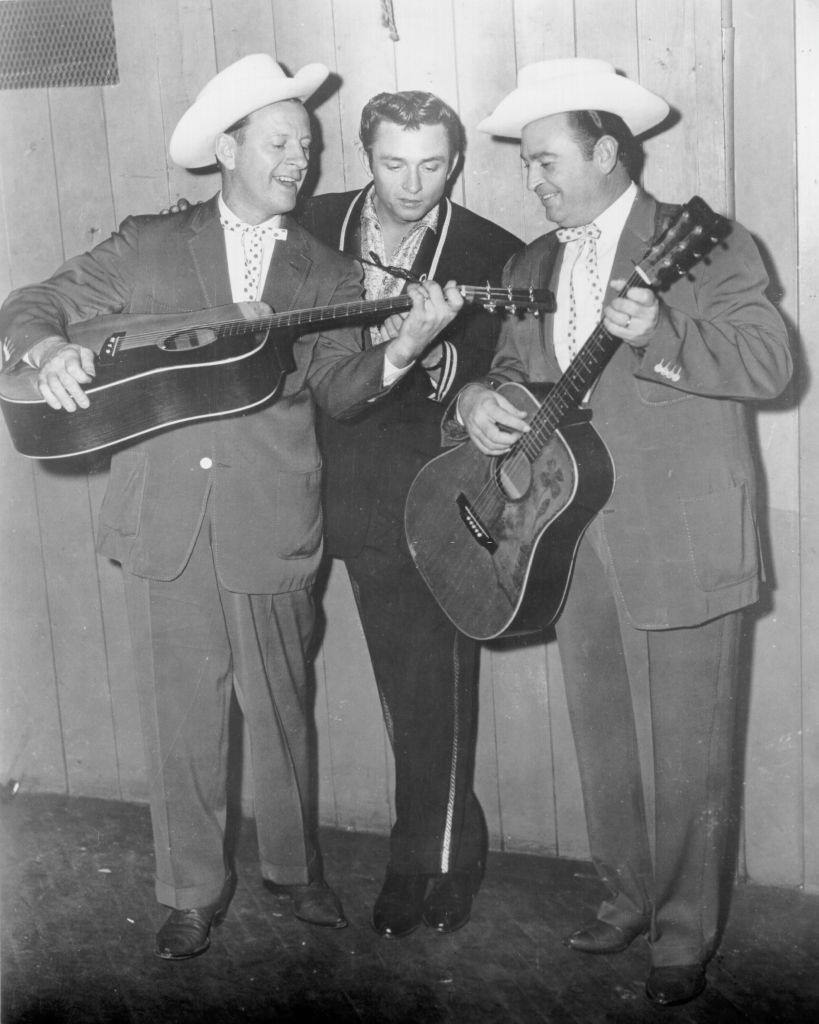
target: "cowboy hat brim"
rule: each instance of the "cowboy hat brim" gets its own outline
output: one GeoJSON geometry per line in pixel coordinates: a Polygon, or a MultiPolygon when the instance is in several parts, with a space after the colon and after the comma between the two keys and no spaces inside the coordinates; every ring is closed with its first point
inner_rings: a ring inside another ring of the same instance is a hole
{"type": "Polygon", "coordinates": [[[611,72],[572,73],[521,86],[514,90],[500,102],[494,111],[477,125],[478,130],[500,137],[520,138],[526,125],[538,119],[574,110],[601,110],[620,116],[635,136],[639,136],[664,120],[670,111],[665,101],[638,84],[616,73],[611,72]]]}
{"type": "Polygon", "coordinates": [[[219,134],[252,112],[272,103],[290,99],[307,100],[329,76],[329,69],[319,62],[305,65],[291,77],[286,75],[275,61],[268,54],[254,54],[237,61],[215,76],[200,92],[194,102],[183,115],[174,130],[169,145],[170,158],[179,166],[192,169],[210,166],[215,162],[215,144],[219,134]]]}

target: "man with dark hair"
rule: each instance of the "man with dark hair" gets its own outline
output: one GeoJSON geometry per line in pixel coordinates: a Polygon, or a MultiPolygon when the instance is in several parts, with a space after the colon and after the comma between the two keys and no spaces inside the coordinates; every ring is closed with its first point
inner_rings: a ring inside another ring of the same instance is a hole
{"type": "MultiPolygon", "coordinates": [[[[391,341],[379,351],[362,351],[360,328],[308,332],[294,344],[294,363],[279,398],[243,414],[189,422],[137,440],[115,451],[96,538],[101,553],[121,563],[132,639],[154,836],[157,900],[172,910],[156,936],[156,955],[181,961],[207,951],[213,927],[224,916],[235,883],[225,846],[229,705],[234,692],[248,724],[259,854],[263,879],[292,900],[294,915],[314,925],[345,927],[342,905],[324,880],[316,833],[307,654],[314,626],[313,582],[321,558],[320,461],[314,430],[315,403],[340,416],[385,394],[463,304],[457,289],[428,282],[411,288],[412,308],[391,341]]],[[[95,351],[67,340],[68,327],[102,313],[167,314],[236,303],[251,310],[260,299],[279,310],[361,302],[360,268],[316,240],[289,217],[309,164],[310,122],[303,103],[330,74],[323,65],[309,64],[290,78],[268,54],[251,54],[226,68],[205,85],[172,134],[169,153],[176,164],[190,169],[220,164],[222,190],[210,200],[172,216],[128,217],[111,237],[69,261],[48,280],[13,291],[0,312],[6,371],[25,361],[37,370],[37,386],[48,405],[79,417],[97,398],[85,392],[96,372],[95,351]]]]}
{"type": "Polygon", "coordinates": [[[645,993],[661,1006],[682,1003],[701,993],[728,903],[724,885],[732,863],[733,780],[738,723],[738,655],[745,607],[756,601],[761,570],[755,508],[755,473],[745,403],[777,396],[787,384],[792,370],[785,324],[764,294],[768,279],[750,234],[734,223],[726,243],[659,295],[643,286],[618,294],[675,208],[656,202],[637,186],[620,156],[623,144],[665,120],[666,103],[599,60],[543,61],[520,70],[518,86],[478,128],[492,134],[520,139],[527,182],[558,229],[534,241],[506,268],[505,283],[539,281],[557,292],[557,313],[539,328],[522,321],[506,324],[488,379],[465,387],[450,409],[444,427],[453,442],[468,434],[484,455],[500,455],[529,430],[524,414],[494,388],[503,382],[556,381],[572,364],[577,375],[589,353],[573,360],[601,319],[610,335],[622,340],[586,398],[614,465],[614,491],[581,539],[568,592],[556,629],[580,771],[592,859],[608,893],[595,918],[566,938],[571,949],[587,953],[617,953],[646,933],[652,958],[645,993]],[[642,697],[641,679],[649,686],[654,802],[652,819],[645,799],[633,701],[642,697]]]}
{"type": "MultiPolygon", "coordinates": [[[[487,371],[497,339],[499,320],[481,309],[465,307],[381,406],[376,405],[343,426],[323,416],[319,430],[325,463],[325,527],[328,553],[345,561],[357,601],[395,759],[395,814],[386,879],[374,907],[373,926],[384,937],[406,936],[422,922],[439,932],[451,932],[467,922],[484,867],[486,840],[484,817],[472,788],[476,719],[477,644],[458,633],[441,611],[413,567],[404,537],[403,516],[407,491],[419,468],[440,451],[440,403],[467,381],[487,371]]],[[[450,201],[445,192],[461,157],[463,130],[453,109],[433,94],[411,91],[376,95],[362,110],[360,135],[363,163],[373,180],[360,191],[314,197],[304,204],[301,221],[316,236],[365,262],[365,292],[370,300],[396,294],[406,286],[406,280],[373,266],[373,262],[395,266],[410,275],[470,283],[498,282],[504,262],[522,245],[512,234],[450,201]]],[[[368,348],[384,344],[398,325],[397,319],[366,333],[368,348]]]]}

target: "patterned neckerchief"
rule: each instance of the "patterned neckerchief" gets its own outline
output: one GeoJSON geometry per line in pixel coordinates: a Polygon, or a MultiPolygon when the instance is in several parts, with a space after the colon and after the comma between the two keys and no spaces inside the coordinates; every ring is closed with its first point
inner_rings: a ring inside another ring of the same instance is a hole
{"type": "MultiPolygon", "coordinates": [[[[381,262],[407,270],[411,268],[416,258],[426,230],[437,231],[440,209],[437,204],[419,221],[412,225],[402,239],[395,252],[389,255],[385,252],[383,234],[374,203],[375,190],[371,189],[366,196],[360,217],[361,225],[361,256],[369,261],[371,252],[375,252],[381,262]]],[[[368,300],[388,298],[398,295],[404,287],[405,282],[399,278],[384,272],[375,267],[364,264],[365,293],[368,300]]],[[[387,339],[382,336],[380,327],[376,325],[369,329],[374,347],[387,339]]]]}

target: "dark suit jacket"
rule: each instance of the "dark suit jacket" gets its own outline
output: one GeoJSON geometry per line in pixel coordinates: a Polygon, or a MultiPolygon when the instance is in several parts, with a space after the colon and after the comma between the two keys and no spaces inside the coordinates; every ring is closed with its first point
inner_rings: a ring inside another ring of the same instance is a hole
{"type": "MultiPolygon", "coordinates": [[[[736,223],[726,243],[661,295],[659,324],[644,351],[622,344],[600,377],[590,399],[594,425],[612,454],[616,476],[614,491],[598,520],[615,569],[612,585],[621,591],[632,625],[641,628],[688,627],[752,603],[757,597],[760,569],[755,472],[748,427],[746,401],[776,397],[786,385],[792,372],[787,333],[781,317],[764,295],[768,280],[752,238],[736,223]]],[[[489,377],[496,381],[556,381],[561,375],[553,350],[552,317],[506,324],[489,377]]],[[[624,281],[643,256],[661,218],[656,201],[640,191],[621,237],[611,276],[624,281]]],[[[562,252],[553,232],[534,241],[505,268],[504,281],[515,285],[534,280],[556,290],[562,252]]],[[[465,436],[452,417],[452,402],[443,426],[449,442],[465,436]]],[[[617,293],[610,284],[604,301],[609,302],[617,293]]]]}
{"type": "MultiPolygon", "coordinates": [[[[344,558],[357,554],[364,543],[376,504],[382,521],[392,521],[397,535],[403,536],[403,512],[408,488],[421,466],[440,451],[441,395],[433,399],[435,388],[425,370],[417,363],[392,391],[387,400],[369,406],[364,413],[343,422],[320,417],[320,435],[325,464],[325,515],[327,548],[333,556],[344,558]]],[[[438,232],[427,231],[412,269],[417,274],[431,274],[440,284],[451,278],[469,285],[499,284],[503,266],[523,242],[491,222],[446,199],[440,204],[438,232]]],[[[468,305],[440,337],[451,342],[457,354],[455,374],[449,379],[449,393],[486,372],[495,349],[502,317],[468,305]]],[[[319,196],[305,201],[299,217],[308,230],[328,244],[357,257],[360,253],[360,215],[369,186],[362,191],[319,196]]]]}
{"type": "MultiPolygon", "coordinates": [[[[315,435],[314,398],[333,415],[343,415],[382,392],[383,355],[364,350],[359,327],[304,335],[295,344],[296,371],[287,377],[282,398],[253,413],[188,424],[150,437],[115,453],[99,521],[98,548],[137,576],[170,580],[183,570],[210,499],[217,569],[225,585],[240,592],[282,592],[304,587],[311,582],[321,556],[320,457],[315,435]]],[[[0,336],[6,337],[11,366],[37,341],[71,323],[114,312],[149,313],[194,310],[232,302],[223,237],[215,198],[176,215],[129,217],[113,235],[90,252],[68,261],[49,281],[19,289],[9,297],[0,313],[0,336]]],[[[361,296],[361,271],[355,263],[312,238],[293,219],[287,219],[288,238],[276,244],[262,299],[278,310],[357,301],[361,296]]]]}

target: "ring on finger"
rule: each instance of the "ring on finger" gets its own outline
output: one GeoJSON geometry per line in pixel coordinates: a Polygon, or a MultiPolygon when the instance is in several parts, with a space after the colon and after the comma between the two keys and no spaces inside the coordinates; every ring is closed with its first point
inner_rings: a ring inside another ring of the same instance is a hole
{"type": "Polygon", "coordinates": [[[629,328],[631,321],[632,318],[630,314],[626,314],[626,321],[624,325],[625,328],[629,328]]]}

